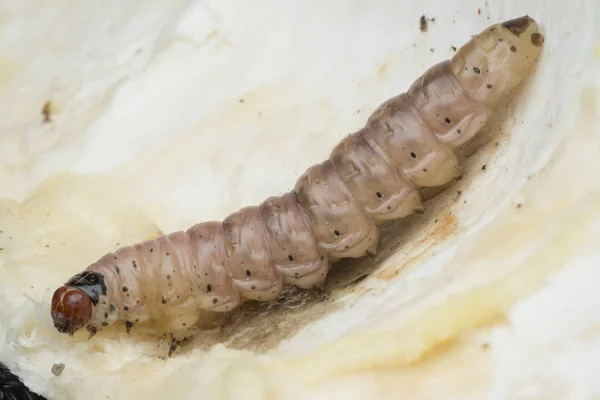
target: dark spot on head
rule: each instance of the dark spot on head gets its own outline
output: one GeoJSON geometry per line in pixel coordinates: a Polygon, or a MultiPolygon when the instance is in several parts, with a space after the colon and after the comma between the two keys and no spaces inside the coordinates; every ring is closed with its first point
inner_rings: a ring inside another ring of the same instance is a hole
{"type": "Polygon", "coordinates": [[[536,47],[540,47],[543,45],[544,41],[545,40],[543,35],[537,32],[535,32],[531,34],[531,43],[536,47]]]}
{"type": "Polygon", "coordinates": [[[413,152],[410,153],[410,154],[413,159],[417,157],[415,153],[413,152]]]}
{"type": "Polygon", "coordinates": [[[451,122],[451,120],[447,117],[445,117],[444,120],[447,124],[450,124],[451,122]]]}
{"type": "Polygon", "coordinates": [[[519,18],[507,21],[501,24],[505,28],[506,28],[516,36],[518,37],[524,32],[525,32],[533,20],[528,16],[524,16],[519,18]]]}
{"type": "Polygon", "coordinates": [[[246,270],[246,274],[248,277],[252,277],[250,276],[252,275],[250,270],[246,270]]]}
{"type": "Polygon", "coordinates": [[[337,230],[335,230],[334,233],[335,236],[339,237],[340,236],[340,232],[337,230]]]}
{"type": "Polygon", "coordinates": [[[515,47],[514,45],[510,47],[511,52],[516,52],[517,50],[516,45],[515,47]]]}
{"type": "Polygon", "coordinates": [[[289,256],[288,254],[288,260],[290,261],[294,261],[294,257],[290,254],[289,256]]]}
{"type": "Polygon", "coordinates": [[[207,290],[207,292],[211,292],[212,288],[210,284],[207,284],[206,288],[207,290]]]}
{"type": "Polygon", "coordinates": [[[473,67],[473,71],[478,74],[481,72],[480,68],[476,67],[473,67]]]}
{"type": "Polygon", "coordinates": [[[80,289],[90,297],[93,305],[98,305],[100,295],[106,295],[107,291],[103,275],[97,272],[87,270],[75,275],[67,281],[66,286],[73,287],[80,289]]]}
{"type": "Polygon", "coordinates": [[[378,198],[382,198],[383,197],[382,193],[378,192],[377,191],[376,195],[378,198]]]}
{"type": "Polygon", "coordinates": [[[483,171],[485,171],[487,169],[487,165],[485,164],[484,164],[481,169],[483,171]]]}

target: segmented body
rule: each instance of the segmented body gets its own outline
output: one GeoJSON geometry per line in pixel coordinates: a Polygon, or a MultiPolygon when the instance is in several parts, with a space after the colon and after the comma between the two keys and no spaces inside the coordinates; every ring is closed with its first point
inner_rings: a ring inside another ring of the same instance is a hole
{"type": "Polygon", "coordinates": [[[419,189],[445,184],[458,176],[460,170],[455,150],[475,136],[499,103],[530,74],[541,52],[543,40],[536,23],[528,16],[489,27],[460,48],[452,59],[433,66],[411,85],[407,92],[386,101],[370,116],[362,129],[344,138],[333,150],[327,160],[311,167],[298,179],[293,190],[281,196],[271,197],[258,205],[244,208],[228,216],[223,222],[202,222],[183,232],[178,232],[123,248],[104,256],[67,282],[65,286],[81,288],[92,300],[94,307],[86,327],[93,333],[118,321],[126,321],[128,329],[135,323],[152,320],[176,335],[184,333],[199,320],[203,310],[222,312],[231,310],[246,300],[270,301],[276,298],[286,284],[309,288],[324,283],[332,263],[342,258],[357,258],[377,250],[381,222],[404,217],[422,208],[419,189]]]}

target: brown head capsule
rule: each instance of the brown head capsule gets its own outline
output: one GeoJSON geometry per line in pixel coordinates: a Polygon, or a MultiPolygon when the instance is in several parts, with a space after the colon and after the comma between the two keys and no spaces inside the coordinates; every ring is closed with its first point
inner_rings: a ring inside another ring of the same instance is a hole
{"type": "Polygon", "coordinates": [[[89,296],[81,289],[64,286],[62,286],[55,291],[52,299],[51,308],[51,315],[55,326],[58,332],[72,334],[76,331],[81,328],[91,319],[92,313],[92,302],[89,296]]]}

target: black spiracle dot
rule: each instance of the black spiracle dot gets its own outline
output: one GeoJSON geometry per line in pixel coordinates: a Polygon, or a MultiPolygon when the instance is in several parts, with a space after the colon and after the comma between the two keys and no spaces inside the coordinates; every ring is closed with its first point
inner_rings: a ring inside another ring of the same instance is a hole
{"type": "Polygon", "coordinates": [[[210,284],[207,284],[206,288],[207,292],[211,292],[212,288],[210,284]]]}
{"type": "Polygon", "coordinates": [[[122,289],[123,292],[128,292],[128,290],[129,290],[127,286],[123,286],[122,289]]]}
{"type": "Polygon", "coordinates": [[[152,252],[153,252],[154,249],[152,248],[151,247],[149,251],[152,252]]]}
{"type": "Polygon", "coordinates": [[[135,260],[132,260],[132,265],[134,269],[137,269],[137,264],[135,260]]]}
{"type": "Polygon", "coordinates": [[[288,254],[288,260],[290,261],[294,261],[294,257],[290,254],[289,256],[288,254]]]}
{"type": "Polygon", "coordinates": [[[129,307],[128,306],[124,306],[124,311],[129,311],[129,307]]]}
{"type": "Polygon", "coordinates": [[[341,234],[338,230],[335,230],[334,233],[335,236],[339,237],[341,234]]]}
{"type": "Polygon", "coordinates": [[[460,134],[462,133],[462,130],[461,129],[457,129],[457,133],[460,134]]]}
{"type": "Polygon", "coordinates": [[[105,319],[109,318],[108,317],[108,313],[105,313],[104,316],[105,319]]]}
{"type": "Polygon", "coordinates": [[[170,256],[170,252],[166,252],[166,254],[165,252],[166,256],[170,256]]]}
{"type": "Polygon", "coordinates": [[[252,275],[250,270],[246,270],[246,275],[249,277],[253,276],[252,275]]]}
{"type": "Polygon", "coordinates": [[[219,301],[218,300],[217,298],[213,298],[212,302],[214,303],[212,304],[215,304],[219,301]]]}
{"type": "Polygon", "coordinates": [[[115,311],[115,308],[113,304],[111,304],[109,308],[109,309],[111,313],[115,311]]]}
{"type": "Polygon", "coordinates": [[[492,89],[493,87],[493,85],[492,84],[488,84],[485,86],[489,89],[492,89]]]}
{"type": "Polygon", "coordinates": [[[171,275],[169,274],[168,273],[166,277],[168,281],[169,280],[171,279],[171,275]]]}
{"type": "Polygon", "coordinates": [[[252,285],[251,288],[251,290],[255,290],[256,289],[255,285],[252,285]]]}
{"type": "Polygon", "coordinates": [[[451,122],[451,120],[447,117],[444,118],[445,123],[450,124],[451,122]]]}
{"type": "Polygon", "coordinates": [[[117,274],[120,274],[120,268],[117,266],[115,266],[115,267],[117,274]]]}
{"type": "Polygon", "coordinates": [[[511,52],[516,52],[517,50],[516,45],[515,47],[514,45],[510,47],[511,52]]]}
{"type": "Polygon", "coordinates": [[[410,154],[413,159],[415,159],[417,157],[415,153],[413,152],[410,153],[410,154]]]}
{"type": "Polygon", "coordinates": [[[379,198],[382,198],[383,196],[381,192],[376,192],[376,196],[379,198]]]}
{"type": "Polygon", "coordinates": [[[476,67],[473,67],[473,71],[478,74],[480,74],[481,71],[480,68],[476,67]]]}
{"type": "Polygon", "coordinates": [[[167,301],[163,296],[161,303],[162,301],[162,304],[166,304],[167,302],[167,301]]]}

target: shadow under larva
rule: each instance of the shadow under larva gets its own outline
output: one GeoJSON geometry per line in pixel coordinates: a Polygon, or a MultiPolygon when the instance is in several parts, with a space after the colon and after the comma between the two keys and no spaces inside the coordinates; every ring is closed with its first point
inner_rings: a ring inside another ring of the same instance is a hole
{"type": "Polygon", "coordinates": [[[121,248],[105,255],[56,290],[52,298],[51,313],[56,330],[71,335],[85,327],[91,336],[119,322],[123,322],[127,333],[139,326],[151,325],[171,338],[169,356],[182,340],[197,335],[200,324],[219,332],[216,340],[228,342],[233,346],[265,350],[270,344],[256,345],[257,341],[238,335],[239,329],[252,325],[254,337],[276,337],[272,328],[286,322],[277,315],[298,314],[295,323],[303,319],[303,309],[320,307],[323,312],[330,309],[326,305],[340,288],[356,284],[373,270],[376,264],[419,228],[420,215],[431,197],[431,205],[451,201],[453,194],[447,189],[465,174],[465,151],[498,115],[498,110],[531,75],[543,48],[544,38],[533,18],[525,16],[491,26],[473,37],[456,52],[452,58],[432,66],[403,93],[385,101],[370,115],[362,128],[342,139],[332,150],[328,159],[309,168],[297,180],[293,190],[281,196],[271,196],[260,204],[246,207],[231,214],[223,220],[198,223],[186,230],[121,248]]]}

